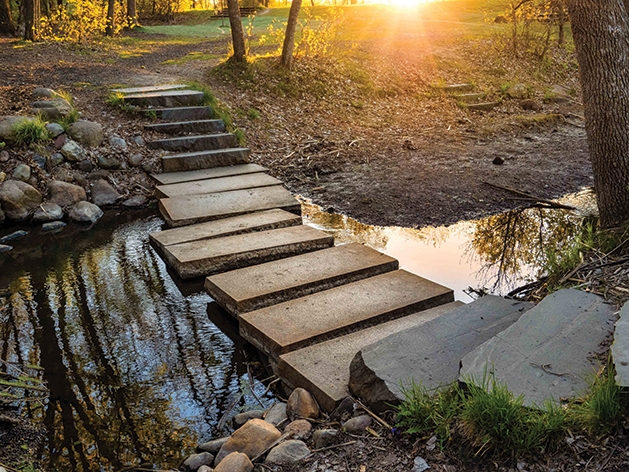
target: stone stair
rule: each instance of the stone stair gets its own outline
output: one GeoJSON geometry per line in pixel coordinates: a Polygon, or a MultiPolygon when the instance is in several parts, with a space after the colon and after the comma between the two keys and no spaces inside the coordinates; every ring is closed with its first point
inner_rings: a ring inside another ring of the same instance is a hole
{"type": "Polygon", "coordinates": [[[435,86],[434,89],[441,91],[445,93],[452,98],[456,100],[461,107],[469,110],[478,111],[491,111],[501,103],[498,101],[486,101],[487,94],[483,92],[474,92],[474,84],[453,84],[451,85],[435,86]]]}
{"type": "Polygon", "coordinates": [[[222,133],[226,131],[224,120],[216,119],[204,119],[200,120],[185,121],[149,124],[144,126],[145,130],[166,134],[180,134],[203,133],[222,133]]]}

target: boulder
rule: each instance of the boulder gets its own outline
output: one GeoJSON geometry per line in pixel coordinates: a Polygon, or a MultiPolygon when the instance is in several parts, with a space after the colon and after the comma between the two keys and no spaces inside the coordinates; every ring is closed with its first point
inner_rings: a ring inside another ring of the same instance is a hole
{"type": "Polygon", "coordinates": [[[123,206],[127,208],[135,208],[142,207],[148,203],[148,199],[145,196],[141,195],[138,195],[131,197],[123,202],[122,205],[123,206]]]}
{"type": "Polygon", "coordinates": [[[215,462],[217,466],[225,457],[233,452],[242,452],[252,459],[259,455],[281,437],[281,433],[272,424],[260,419],[251,419],[240,428],[236,430],[221,448],[216,457],[215,462]]]}
{"type": "Polygon", "coordinates": [[[213,472],[213,469],[208,465],[203,465],[197,469],[197,472],[213,472]]]}
{"type": "Polygon", "coordinates": [[[12,246],[0,244],[0,253],[3,253],[11,251],[13,248],[12,246]]]}
{"type": "Polygon", "coordinates": [[[214,459],[214,457],[211,453],[207,452],[201,452],[203,453],[194,454],[188,457],[183,463],[184,470],[191,472],[194,472],[202,466],[207,465],[211,465],[214,459]]]}
{"type": "Polygon", "coordinates": [[[87,177],[88,180],[92,180],[105,179],[109,178],[111,174],[107,170],[97,169],[89,174],[87,177]]]}
{"type": "Polygon", "coordinates": [[[246,454],[237,452],[233,452],[224,458],[218,466],[214,470],[214,472],[251,472],[254,467],[249,458],[246,454]]]}
{"type": "Polygon", "coordinates": [[[51,221],[53,222],[44,223],[40,229],[44,232],[56,231],[61,229],[65,227],[66,225],[67,224],[62,221],[51,221]]]}
{"type": "Polygon", "coordinates": [[[44,169],[45,169],[47,160],[44,156],[38,154],[34,154],[32,158],[39,168],[44,169]]]}
{"type": "Polygon", "coordinates": [[[221,448],[229,438],[229,436],[217,439],[206,442],[201,444],[197,446],[197,450],[203,452],[209,452],[213,454],[217,454],[221,448]]]}
{"type": "Polygon", "coordinates": [[[265,464],[270,464],[285,465],[294,464],[304,459],[310,455],[310,451],[304,442],[297,440],[289,440],[280,444],[272,449],[265,460],[265,464]]]}
{"type": "Polygon", "coordinates": [[[315,419],[319,417],[320,413],[319,407],[315,399],[309,392],[302,388],[296,388],[291,394],[288,400],[286,410],[289,419],[293,420],[299,418],[310,418],[315,419]]]}
{"type": "Polygon", "coordinates": [[[0,244],[5,244],[11,241],[17,240],[22,238],[28,235],[28,232],[23,230],[17,230],[0,238],[0,244]]]}
{"type": "Polygon", "coordinates": [[[10,143],[14,142],[14,128],[21,123],[25,121],[34,121],[34,119],[29,117],[21,116],[0,116],[0,142],[10,143]]]}
{"type": "Polygon", "coordinates": [[[534,111],[538,111],[542,109],[542,105],[535,100],[531,99],[520,100],[520,107],[525,110],[534,111]]]}
{"type": "Polygon", "coordinates": [[[338,430],[332,429],[323,429],[313,432],[313,442],[315,449],[320,449],[334,444],[338,441],[339,434],[338,430]]]}
{"type": "Polygon", "coordinates": [[[115,136],[114,136],[109,139],[109,144],[114,148],[121,151],[126,151],[127,149],[127,144],[125,140],[119,137],[115,136]]]}
{"type": "Polygon", "coordinates": [[[64,133],[54,138],[53,143],[53,148],[58,151],[62,149],[64,145],[68,140],[68,136],[64,133]]]}
{"type": "Polygon", "coordinates": [[[114,157],[110,157],[99,155],[97,157],[98,166],[104,169],[119,169],[121,165],[120,160],[114,157]]]}
{"type": "Polygon", "coordinates": [[[33,215],[32,220],[35,223],[44,223],[58,220],[62,219],[64,214],[62,208],[57,204],[50,202],[45,202],[39,206],[33,215]]]}
{"type": "Polygon", "coordinates": [[[288,424],[284,430],[284,434],[290,434],[289,438],[294,439],[303,440],[308,438],[310,435],[312,430],[312,426],[309,421],[302,419],[298,419],[288,424]]]}
{"type": "Polygon", "coordinates": [[[99,147],[104,138],[103,128],[100,123],[84,120],[80,120],[71,124],[68,130],[68,133],[72,139],[84,145],[91,147],[99,147]]]}
{"type": "Polygon", "coordinates": [[[60,150],[61,154],[70,162],[77,162],[86,159],[86,154],[84,149],[75,141],[71,140],[67,140],[63,145],[60,150]]]}
{"type": "Polygon", "coordinates": [[[65,207],[73,205],[81,201],[87,200],[86,191],[81,187],[64,181],[52,180],[48,184],[48,201],[56,204],[61,207],[65,207]]]}
{"type": "Polygon", "coordinates": [[[56,92],[53,90],[49,88],[48,88],[39,87],[34,89],[32,93],[34,98],[52,98],[56,96],[56,92]]]}
{"type": "Polygon", "coordinates": [[[278,426],[288,420],[288,417],[286,411],[286,404],[282,402],[278,402],[271,407],[267,412],[264,418],[266,421],[277,427],[278,426]]]}
{"type": "Polygon", "coordinates": [[[48,163],[51,168],[59,165],[63,163],[64,162],[64,158],[62,154],[60,153],[55,153],[48,157],[48,163]]]}
{"type": "Polygon", "coordinates": [[[96,205],[93,204],[86,201],[82,201],[75,204],[71,209],[69,213],[69,216],[72,220],[77,222],[94,223],[103,215],[103,211],[96,205]]]}
{"type": "Polygon", "coordinates": [[[103,179],[99,179],[94,181],[90,184],[91,188],[91,199],[93,203],[100,206],[107,205],[114,205],[121,195],[116,191],[110,183],[103,179]]]}
{"type": "Polygon", "coordinates": [[[1,150],[3,151],[0,151],[0,163],[4,163],[8,161],[10,158],[9,152],[5,150],[1,150]]]}
{"type": "Polygon", "coordinates": [[[343,430],[351,434],[364,434],[367,428],[371,426],[373,421],[371,417],[367,415],[360,415],[360,416],[352,418],[347,421],[343,424],[343,430]]]}
{"type": "Polygon", "coordinates": [[[28,165],[24,164],[19,164],[14,170],[12,176],[14,179],[19,180],[24,182],[28,182],[31,176],[31,169],[28,165]]]}
{"type": "Polygon", "coordinates": [[[143,154],[139,153],[135,153],[128,157],[128,163],[133,167],[137,167],[141,166],[144,160],[144,158],[143,154]]]}
{"type": "Polygon", "coordinates": [[[511,86],[507,89],[506,93],[510,98],[517,99],[527,99],[530,95],[530,91],[528,87],[524,84],[519,83],[511,86]]]}
{"type": "Polygon", "coordinates": [[[138,146],[143,146],[145,145],[145,141],[142,136],[137,135],[132,138],[132,141],[138,146]]]}
{"type": "Polygon", "coordinates": [[[29,212],[37,207],[42,201],[42,196],[40,192],[32,186],[24,182],[15,180],[9,180],[0,184],[0,203],[7,219],[20,222],[24,221],[28,218],[29,212]]]}
{"type": "Polygon", "coordinates": [[[50,135],[53,139],[59,136],[65,132],[63,127],[60,124],[52,122],[54,123],[47,123],[45,126],[48,131],[50,135]]]}
{"type": "Polygon", "coordinates": [[[249,410],[251,411],[244,412],[236,415],[233,420],[234,425],[237,429],[242,426],[251,419],[261,419],[264,414],[264,410],[249,410]]]}
{"type": "Polygon", "coordinates": [[[76,165],[76,166],[80,171],[85,172],[91,172],[93,169],[93,165],[89,159],[85,159],[81,161],[79,161],[76,165]]]}
{"type": "Polygon", "coordinates": [[[72,106],[65,98],[57,97],[47,100],[36,101],[32,103],[32,110],[33,114],[40,115],[45,121],[55,121],[65,117],[73,110],[72,106]]]}

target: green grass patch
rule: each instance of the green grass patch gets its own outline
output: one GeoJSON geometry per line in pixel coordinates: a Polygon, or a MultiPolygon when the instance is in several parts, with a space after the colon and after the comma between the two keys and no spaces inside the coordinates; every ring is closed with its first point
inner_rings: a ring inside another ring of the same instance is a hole
{"type": "Polygon", "coordinates": [[[15,142],[17,146],[29,146],[41,143],[44,143],[50,140],[50,135],[46,127],[46,122],[41,117],[37,117],[33,119],[24,120],[18,123],[13,127],[12,132],[15,142]]]}
{"type": "Polygon", "coordinates": [[[213,59],[217,59],[223,56],[220,55],[204,53],[202,52],[191,52],[186,55],[178,59],[174,59],[168,60],[163,62],[164,65],[171,65],[175,64],[179,65],[187,63],[193,61],[208,61],[213,59]]]}
{"type": "Polygon", "coordinates": [[[195,90],[203,92],[204,96],[202,104],[203,105],[211,107],[215,118],[223,120],[225,124],[227,131],[231,132],[235,131],[231,114],[227,108],[222,104],[219,101],[207,85],[197,81],[191,81],[186,83],[189,89],[195,90]]]}

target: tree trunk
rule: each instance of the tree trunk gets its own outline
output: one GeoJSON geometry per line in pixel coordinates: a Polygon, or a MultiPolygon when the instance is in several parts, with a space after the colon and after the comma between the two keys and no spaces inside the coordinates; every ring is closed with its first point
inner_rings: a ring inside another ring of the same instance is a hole
{"type": "Polygon", "coordinates": [[[238,0],[227,0],[229,17],[232,36],[233,47],[234,51],[232,58],[239,62],[245,61],[245,55],[246,55],[244,39],[244,33],[239,10],[239,5],[238,0]]]}
{"type": "Polygon", "coordinates": [[[136,4],[136,0],[127,0],[127,14],[128,28],[133,28],[139,25],[138,21],[136,4]]]}
{"type": "Polygon", "coordinates": [[[107,19],[107,24],[105,32],[106,36],[113,37],[114,33],[114,26],[115,4],[115,0],[108,0],[107,19]]]}
{"type": "Polygon", "coordinates": [[[629,219],[629,73],[629,17],[622,0],[568,0],[567,4],[572,23],[573,36],[578,58],[584,105],[586,132],[593,172],[601,223],[605,227],[618,226],[629,219]]]}
{"type": "Polygon", "coordinates": [[[16,27],[12,17],[11,8],[9,0],[0,0],[0,35],[7,35],[14,36],[16,32],[16,27]]]}
{"type": "Polygon", "coordinates": [[[35,27],[36,21],[38,18],[38,8],[39,0],[24,0],[24,27],[25,25],[24,34],[24,40],[31,41],[36,41],[35,27]]]}
{"type": "Polygon", "coordinates": [[[302,2],[302,0],[293,0],[290,9],[283,46],[281,60],[281,64],[285,67],[289,69],[292,67],[295,36],[297,21],[302,2]]]}

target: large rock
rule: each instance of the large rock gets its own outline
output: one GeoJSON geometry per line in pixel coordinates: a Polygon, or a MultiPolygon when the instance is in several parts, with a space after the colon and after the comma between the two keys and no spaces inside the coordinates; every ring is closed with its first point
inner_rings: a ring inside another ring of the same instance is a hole
{"type": "Polygon", "coordinates": [[[48,184],[48,201],[56,204],[61,207],[65,207],[73,205],[81,201],[87,200],[86,191],[81,187],[67,182],[56,180],[51,180],[48,184]]]}
{"type": "Polygon", "coordinates": [[[74,221],[79,222],[90,223],[94,223],[103,216],[103,211],[96,205],[93,204],[86,201],[81,201],[74,205],[71,209],[69,213],[69,217],[74,221]]]}
{"type": "Polygon", "coordinates": [[[511,86],[506,91],[507,95],[511,98],[518,99],[525,99],[529,98],[530,94],[530,89],[524,84],[519,83],[511,86]]]}
{"type": "Polygon", "coordinates": [[[290,423],[285,427],[284,432],[285,434],[289,434],[291,439],[295,439],[302,440],[307,439],[310,435],[312,430],[312,426],[310,422],[301,418],[290,423]]]}
{"type": "Polygon", "coordinates": [[[48,100],[44,100],[33,102],[32,107],[33,113],[39,115],[44,119],[48,121],[55,121],[65,117],[73,110],[72,106],[66,99],[59,97],[48,100]]]}
{"type": "Polygon", "coordinates": [[[246,412],[240,413],[235,416],[233,420],[235,428],[238,428],[242,426],[251,419],[261,419],[264,414],[264,410],[251,410],[246,412]]]}
{"type": "Polygon", "coordinates": [[[86,159],[86,155],[85,151],[77,142],[72,140],[67,140],[63,145],[60,150],[61,154],[70,162],[77,162],[86,159]]]}
{"type": "Polygon", "coordinates": [[[0,203],[7,219],[20,222],[24,221],[28,218],[29,212],[39,206],[42,201],[42,196],[40,192],[30,185],[24,182],[15,180],[9,180],[0,184],[0,203]]]}
{"type": "Polygon", "coordinates": [[[14,170],[12,176],[15,180],[19,180],[24,182],[28,182],[31,177],[31,169],[28,165],[24,164],[19,164],[14,170]]]}
{"type": "Polygon", "coordinates": [[[611,350],[616,372],[616,383],[622,387],[629,387],[629,302],[625,303],[620,312],[620,317],[615,326],[614,339],[611,350]]]}
{"type": "Polygon", "coordinates": [[[267,412],[264,418],[266,421],[277,427],[278,426],[288,420],[288,416],[286,412],[286,404],[282,402],[278,402],[271,407],[267,412]]]}
{"type": "Polygon", "coordinates": [[[188,457],[183,463],[184,470],[191,472],[194,472],[202,466],[205,465],[211,465],[214,459],[214,457],[211,453],[207,452],[201,452],[203,453],[194,454],[188,457]]]}
{"type": "Polygon", "coordinates": [[[356,395],[361,398],[373,409],[379,412],[389,409],[391,404],[396,404],[405,399],[401,389],[401,384],[407,384],[411,379],[431,391],[458,381],[460,360],[467,354],[517,321],[524,311],[531,308],[532,304],[514,301],[492,296],[485,296],[469,304],[457,307],[440,316],[415,327],[398,332],[367,346],[357,353],[350,365],[349,389],[356,395]]]}
{"type": "Polygon", "coordinates": [[[218,466],[214,470],[214,472],[251,472],[254,467],[249,458],[246,454],[237,452],[233,452],[224,458],[218,466]]]}
{"type": "Polygon", "coordinates": [[[32,222],[37,223],[44,223],[58,220],[62,219],[64,214],[62,208],[57,204],[51,202],[47,202],[40,205],[35,212],[32,218],[32,222]]]}
{"type": "Polygon", "coordinates": [[[209,452],[213,454],[217,454],[225,443],[230,437],[225,437],[206,442],[201,444],[197,446],[197,450],[203,452],[209,452]]]}
{"type": "Polygon", "coordinates": [[[272,424],[260,419],[251,419],[240,428],[234,432],[227,442],[222,446],[216,457],[215,463],[218,465],[225,457],[233,452],[240,452],[246,454],[251,460],[259,455],[281,437],[281,433],[272,424]]]}
{"type": "Polygon", "coordinates": [[[315,419],[319,417],[320,413],[319,407],[315,399],[309,392],[302,388],[296,388],[289,397],[286,410],[288,417],[292,420],[300,418],[310,418],[315,419]]]}
{"type": "Polygon", "coordinates": [[[287,465],[296,463],[304,459],[310,455],[310,451],[305,443],[299,440],[289,440],[280,444],[272,449],[265,460],[265,464],[270,464],[287,465]]]}
{"type": "Polygon", "coordinates": [[[464,357],[462,361],[461,380],[481,385],[485,377],[492,376],[516,396],[522,395],[525,406],[543,405],[548,401],[558,403],[564,399],[574,398],[587,390],[589,380],[601,367],[601,363],[594,354],[601,350],[600,344],[612,333],[615,318],[614,309],[602,298],[593,294],[570,289],[564,289],[549,295],[536,306],[524,314],[517,322],[464,357]]]}
{"type": "Polygon", "coordinates": [[[81,144],[92,147],[99,147],[104,138],[103,128],[100,123],[83,120],[80,120],[71,124],[68,130],[68,133],[72,139],[81,144]]]}
{"type": "Polygon", "coordinates": [[[91,185],[91,197],[93,203],[100,206],[107,205],[111,205],[115,204],[121,195],[116,191],[110,183],[103,179],[99,179],[92,182],[91,185]]]}
{"type": "Polygon", "coordinates": [[[371,417],[367,415],[361,415],[350,419],[343,424],[343,430],[351,434],[364,434],[369,427],[371,426],[373,421],[371,417]]]}
{"type": "Polygon", "coordinates": [[[0,116],[0,142],[13,143],[15,139],[14,132],[15,127],[21,123],[25,121],[34,121],[34,119],[29,117],[21,116],[0,116]]]}

